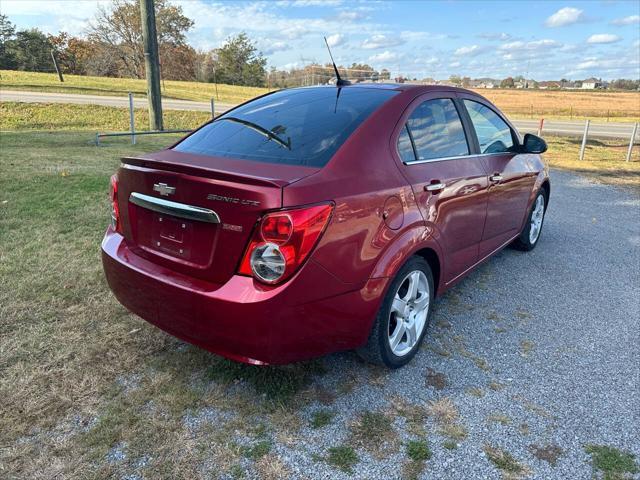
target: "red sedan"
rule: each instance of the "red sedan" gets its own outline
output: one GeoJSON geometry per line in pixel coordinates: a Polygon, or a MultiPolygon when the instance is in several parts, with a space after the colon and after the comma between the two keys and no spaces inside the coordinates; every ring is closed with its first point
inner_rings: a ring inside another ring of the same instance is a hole
{"type": "Polygon", "coordinates": [[[290,89],[265,95],[237,107],[205,125],[166,150],[136,158],[125,158],[111,181],[112,221],[102,243],[103,266],[109,285],[120,302],[137,315],[177,337],[228,358],[253,364],[281,364],[354,348],[366,359],[395,369],[413,358],[425,335],[434,299],[491,256],[510,243],[523,250],[532,250],[538,243],[550,192],[548,174],[540,156],[546,149],[545,141],[529,133],[523,137],[494,105],[474,92],[448,87],[399,85],[354,85],[290,89]]]}

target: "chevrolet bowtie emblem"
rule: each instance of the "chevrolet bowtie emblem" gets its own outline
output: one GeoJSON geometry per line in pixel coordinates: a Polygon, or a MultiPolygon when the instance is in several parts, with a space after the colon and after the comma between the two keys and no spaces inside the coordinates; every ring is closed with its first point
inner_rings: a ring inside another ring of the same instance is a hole
{"type": "Polygon", "coordinates": [[[153,190],[157,192],[162,196],[166,196],[174,194],[176,189],[164,183],[157,183],[153,185],[153,190]]]}

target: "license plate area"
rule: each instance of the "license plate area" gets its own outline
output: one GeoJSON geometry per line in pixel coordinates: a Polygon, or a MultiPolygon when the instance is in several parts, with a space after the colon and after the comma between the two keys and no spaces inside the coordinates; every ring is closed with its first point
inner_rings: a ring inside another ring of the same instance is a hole
{"type": "Polygon", "coordinates": [[[191,221],[153,212],[152,217],[153,230],[152,239],[152,246],[157,250],[187,260],[191,260],[191,250],[193,243],[194,224],[191,221]]]}

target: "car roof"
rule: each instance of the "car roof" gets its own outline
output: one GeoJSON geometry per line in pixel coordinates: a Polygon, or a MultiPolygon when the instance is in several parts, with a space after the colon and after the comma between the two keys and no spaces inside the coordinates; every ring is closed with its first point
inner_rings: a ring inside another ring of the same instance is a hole
{"type": "MultiPolygon", "coordinates": [[[[404,91],[413,91],[417,93],[423,93],[434,91],[462,92],[475,95],[479,95],[477,93],[470,90],[458,87],[443,85],[407,84],[409,83],[366,83],[354,83],[342,86],[339,88],[358,89],[364,88],[369,89],[404,91]]],[[[334,85],[318,85],[320,86],[300,87],[303,88],[338,88],[334,85]]]]}

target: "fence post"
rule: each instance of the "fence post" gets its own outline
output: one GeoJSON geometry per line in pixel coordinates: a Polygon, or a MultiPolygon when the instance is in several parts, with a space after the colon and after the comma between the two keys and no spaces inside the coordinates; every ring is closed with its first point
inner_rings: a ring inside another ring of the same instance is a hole
{"type": "Polygon", "coordinates": [[[632,150],[633,152],[634,141],[637,133],[638,127],[638,123],[636,122],[633,129],[631,136],[628,150],[626,158],[627,163],[631,160],[632,150]]]}
{"type": "Polygon", "coordinates": [[[585,122],[585,127],[581,146],[579,159],[582,161],[584,157],[584,154],[587,140],[588,132],[590,121],[588,118],[585,122]]]}
{"type": "Polygon", "coordinates": [[[544,122],[544,118],[541,118],[539,124],[537,134],[537,136],[541,136],[542,134],[543,126],[544,122]]]}
{"type": "Polygon", "coordinates": [[[128,93],[129,99],[130,120],[131,142],[132,144],[136,144],[135,130],[134,115],[134,109],[133,94],[134,93],[130,92],[128,93]]]}
{"type": "Polygon", "coordinates": [[[212,97],[210,101],[211,109],[211,114],[213,120],[215,117],[215,101],[213,97],[212,97]]]}

